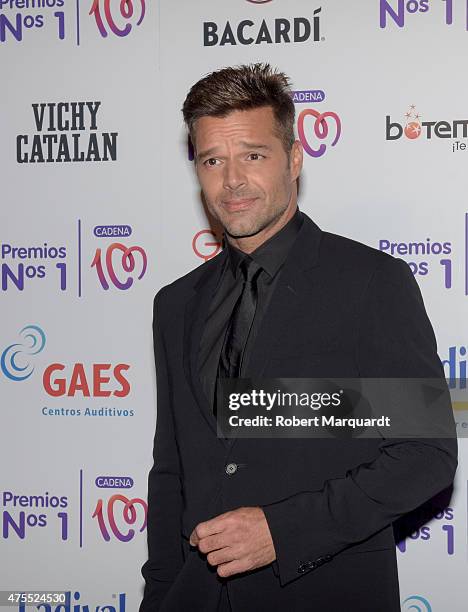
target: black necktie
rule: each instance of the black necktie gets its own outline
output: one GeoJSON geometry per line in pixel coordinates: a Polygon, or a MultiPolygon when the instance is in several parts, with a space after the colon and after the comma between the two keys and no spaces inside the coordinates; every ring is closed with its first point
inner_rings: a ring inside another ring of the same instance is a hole
{"type": "MultiPolygon", "coordinates": [[[[250,257],[246,256],[239,265],[244,279],[243,289],[234,307],[227,329],[220,355],[217,378],[238,378],[241,374],[244,351],[255,314],[258,299],[257,280],[262,268],[250,257]]],[[[215,417],[217,413],[216,404],[217,393],[215,391],[215,400],[213,410],[215,417]]]]}

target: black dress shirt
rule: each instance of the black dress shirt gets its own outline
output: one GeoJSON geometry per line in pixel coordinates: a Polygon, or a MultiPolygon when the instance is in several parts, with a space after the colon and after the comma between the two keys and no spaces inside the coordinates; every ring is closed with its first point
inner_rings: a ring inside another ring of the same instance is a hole
{"type": "MultiPolygon", "coordinates": [[[[243,279],[239,266],[246,254],[231,244],[224,236],[223,245],[227,250],[228,256],[214,292],[201,340],[198,359],[200,379],[206,395],[213,407],[216,378],[220,354],[224,338],[233,309],[242,291],[243,279]]],[[[303,223],[303,214],[297,209],[294,215],[284,227],[249,254],[262,268],[257,280],[258,300],[254,319],[244,351],[241,375],[248,376],[250,355],[265,312],[280,276],[280,271],[303,223]]]]}

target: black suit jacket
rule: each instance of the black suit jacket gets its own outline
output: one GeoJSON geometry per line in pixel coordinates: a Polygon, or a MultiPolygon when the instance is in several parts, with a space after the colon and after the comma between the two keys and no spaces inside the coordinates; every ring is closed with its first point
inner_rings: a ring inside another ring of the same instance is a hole
{"type": "MultiPolygon", "coordinates": [[[[226,579],[233,612],[252,612],[293,610],[395,612],[400,609],[395,546],[392,523],[452,483],[457,465],[457,439],[223,439],[216,436],[216,422],[198,376],[197,356],[206,313],[227,252],[222,253],[161,290],[155,296],[153,325],[157,384],[157,422],[154,443],[154,463],[148,479],[148,560],[141,569],[146,583],[140,612],[215,612],[222,582],[203,554],[189,546],[188,539],[197,523],[242,506],[262,506],[276,547],[276,563],[226,579]],[[239,466],[233,475],[224,471],[229,462],[239,466]]],[[[289,254],[252,351],[250,375],[264,378],[287,377],[444,377],[433,331],[416,282],[406,262],[349,239],[323,231],[307,215],[289,254]]]]}

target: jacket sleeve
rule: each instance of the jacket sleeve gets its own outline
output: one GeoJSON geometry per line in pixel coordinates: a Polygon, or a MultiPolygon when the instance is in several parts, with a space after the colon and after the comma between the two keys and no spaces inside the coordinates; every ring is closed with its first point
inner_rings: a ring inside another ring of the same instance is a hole
{"type": "Polygon", "coordinates": [[[160,302],[161,290],[154,299],[153,318],[153,327],[154,349],[157,384],[157,418],[153,450],[154,463],[149,473],[148,482],[148,511],[147,528],[148,558],[141,570],[145,583],[143,599],[138,612],[158,612],[165,596],[175,579],[183,564],[181,530],[182,496],[179,455],[175,434],[171,402],[170,381],[165,347],[160,325],[160,302]]]}
{"type": "MultiPolygon", "coordinates": [[[[383,438],[379,445],[379,452],[374,460],[348,470],[343,478],[328,479],[320,490],[303,491],[285,499],[263,506],[277,555],[277,567],[280,583],[284,585],[307,572],[312,571],[350,546],[368,538],[449,486],[453,481],[457,465],[457,443],[450,401],[443,404],[452,435],[444,438],[383,438]]],[[[419,288],[408,265],[402,259],[386,258],[373,273],[362,299],[359,311],[357,358],[360,378],[436,378],[447,389],[442,365],[437,353],[435,336],[426,312],[419,288]]]]}

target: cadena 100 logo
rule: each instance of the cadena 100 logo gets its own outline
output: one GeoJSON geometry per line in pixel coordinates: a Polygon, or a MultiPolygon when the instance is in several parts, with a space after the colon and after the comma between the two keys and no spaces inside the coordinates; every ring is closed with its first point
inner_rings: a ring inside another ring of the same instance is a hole
{"type": "Polygon", "coordinates": [[[323,156],[327,149],[327,144],[323,143],[319,144],[316,149],[312,139],[320,141],[326,140],[329,136],[330,126],[334,128],[334,134],[331,138],[330,146],[334,148],[341,136],[341,121],[339,117],[335,112],[329,111],[321,113],[313,109],[304,109],[300,114],[298,118],[297,125],[298,136],[306,153],[312,157],[317,158],[323,156]],[[306,132],[305,121],[307,117],[313,117],[312,134],[306,132]]]}
{"type": "Polygon", "coordinates": [[[138,254],[141,261],[141,267],[137,278],[140,280],[145,274],[147,267],[147,258],[146,253],[142,247],[138,246],[128,247],[121,243],[116,242],[111,244],[107,247],[105,257],[103,257],[101,248],[97,248],[92,262],[91,267],[95,267],[101,285],[104,290],[108,290],[110,285],[106,277],[105,270],[106,268],[109,279],[116,288],[122,290],[128,289],[133,285],[134,279],[130,276],[123,282],[120,281],[115,272],[113,258],[114,251],[120,252],[121,256],[119,267],[127,274],[134,272],[136,265],[136,260],[134,254],[138,254]]]}
{"type": "MultiPolygon", "coordinates": [[[[120,290],[128,290],[144,277],[147,271],[148,259],[145,249],[139,244],[126,244],[126,240],[132,235],[132,228],[128,225],[101,225],[94,227],[91,245],[82,242],[82,224],[79,218],[76,250],[78,259],[77,290],[78,297],[83,297],[83,271],[94,270],[100,285],[107,292],[111,287],[120,290]],[[103,245],[104,240],[113,240],[103,245]]],[[[58,289],[63,292],[76,288],[70,286],[68,257],[72,249],[68,246],[39,241],[32,246],[10,242],[0,243],[0,286],[2,291],[32,289],[39,283],[48,285],[51,290],[58,289]]]]}
{"type": "Polygon", "coordinates": [[[132,28],[132,23],[126,23],[124,27],[119,27],[115,17],[118,13],[119,20],[130,20],[137,14],[136,27],[141,24],[145,16],[146,11],[145,0],[131,0],[115,1],[111,4],[111,0],[94,0],[89,14],[94,15],[98,29],[102,37],[108,37],[107,27],[114,34],[120,37],[128,36],[132,28]]]}
{"type": "MultiPolygon", "coordinates": [[[[122,242],[112,242],[106,246],[105,251],[100,247],[97,247],[91,264],[91,268],[95,268],[101,287],[105,290],[109,290],[111,284],[116,288],[120,290],[126,290],[133,286],[135,276],[140,281],[145,274],[147,269],[147,256],[145,250],[139,245],[128,246],[122,242]],[[117,270],[121,277],[117,274],[117,270]],[[121,276],[125,276],[124,280],[121,276]]],[[[94,228],[93,233],[94,237],[101,239],[119,237],[123,238],[132,235],[132,228],[128,225],[101,225],[94,228]]]]}
{"type": "Polygon", "coordinates": [[[130,499],[126,496],[121,494],[114,494],[105,502],[102,498],[98,499],[92,518],[96,518],[102,536],[105,541],[111,541],[111,532],[115,538],[122,542],[129,542],[134,538],[136,531],[131,527],[125,532],[120,529],[117,523],[116,516],[117,511],[127,526],[133,526],[137,521],[138,513],[137,508],[140,507],[142,516],[139,532],[145,531],[147,520],[147,504],[142,498],[134,498],[130,499]],[[118,512],[115,507],[119,508],[118,512]]]}
{"type": "MultiPolygon", "coordinates": [[[[341,120],[337,113],[330,111],[321,112],[312,108],[306,108],[300,112],[297,121],[297,129],[298,137],[306,153],[313,158],[318,158],[323,156],[326,152],[328,146],[334,147],[340,139],[342,128],[341,120]]],[[[292,92],[292,99],[294,104],[313,103],[319,103],[325,101],[325,94],[323,90],[301,90],[292,92]]]]}
{"type": "MultiPolygon", "coordinates": [[[[139,525],[139,532],[143,532],[146,527],[147,519],[147,504],[145,500],[137,497],[130,498],[120,493],[115,493],[107,499],[101,497],[97,500],[92,517],[96,519],[102,536],[105,541],[111,541],[111,533],[118,540],[122,542],[127,542],[133,539],[136,532],[131,526],[139,525]]],[[[95,478],[95,484],[98,489],[129,489],[133,487],[134,483],[133,478],[126,476],[99,476],[95,478]]]]}

